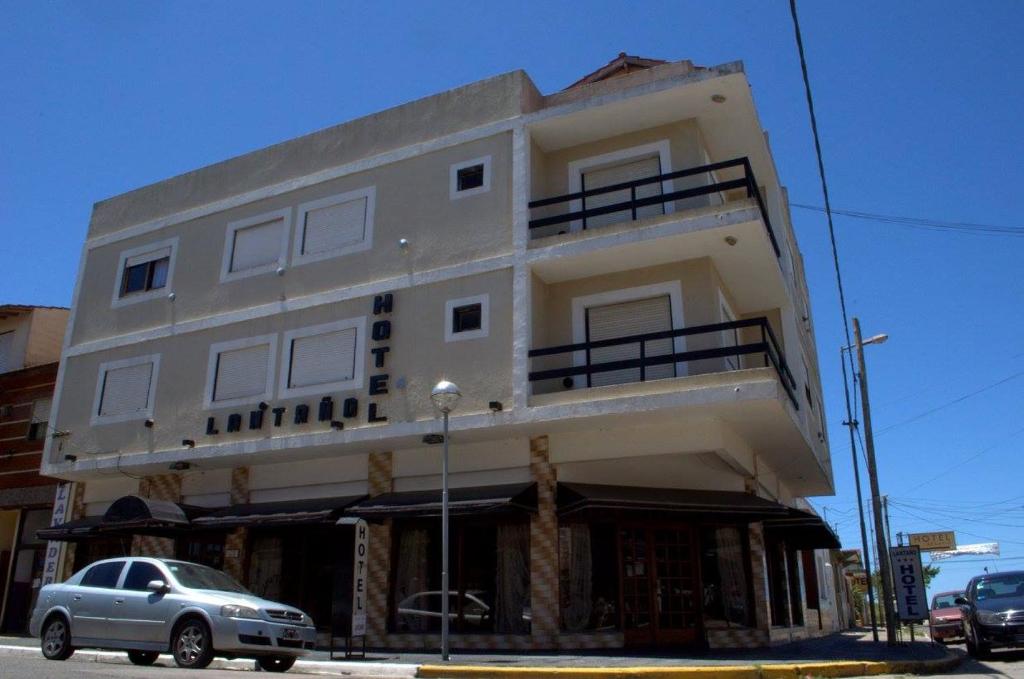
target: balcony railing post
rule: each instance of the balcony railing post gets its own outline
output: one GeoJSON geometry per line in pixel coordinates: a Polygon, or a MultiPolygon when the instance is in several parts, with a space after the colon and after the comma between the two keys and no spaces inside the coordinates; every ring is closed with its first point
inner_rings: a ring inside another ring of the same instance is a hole
{"type": "Polygon", "coordinates": [[[640,343],[640,381],[642,382],[646,381],[645,358],[646,360],[645,344],[645,340],[640,340],[639,345],[640,343]]]}
{"type": "Polygon", "coordinates": [[[630,203],[631,201],[631,216],[633,221],[636,221],[637,217],[636,199],[636,185],[632,185],[630,188],[631,196],[630,203]]]}
{"type": "Polygon", "coordinates": [[[769,367],[769,358],[770,346],[769,348],[766,332],[766,321],[762,320],[760,325],[761,331],[761,342],[765,348],[764,363],[764,367],[769,367]]]}

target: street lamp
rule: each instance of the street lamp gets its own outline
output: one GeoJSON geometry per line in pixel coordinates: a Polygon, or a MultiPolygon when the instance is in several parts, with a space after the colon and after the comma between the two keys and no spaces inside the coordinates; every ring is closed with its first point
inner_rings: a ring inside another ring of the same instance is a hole
{"type": "Polygon", "coordinates": [[[443,379],[433,388],[430,398],[435,408],[443,414],[443,426],[442,485],[442,593],[441,632],[442,660],[449,661],[449,510],[448,485],[449,426],[449,415],[456,407],[462,395],[456,384],[443,379]]]}

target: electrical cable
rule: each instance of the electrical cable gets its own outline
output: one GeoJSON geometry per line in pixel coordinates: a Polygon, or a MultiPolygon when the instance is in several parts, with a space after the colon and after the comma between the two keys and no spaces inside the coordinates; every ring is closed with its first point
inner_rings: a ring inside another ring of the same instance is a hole
{"type": "MultiPolygon", "coordinates": [[[[992,235],[1001,236],[1024,237],[1024,228],[980,223],[960,222],[952,222],[930,219],[889,215],[846,209],[832,208],[833,213],[857,219],[930,230],[952,231],[977,235],[992,235]]],[[[825,208],[812,205],[791,202],[789,205],[794,208],[819,212],[826,212],[825,208]]]]}
{"type": "Polygon", "coordinates": [[[948,467],[936,475],[910,488],[907,492],[911,492],[940,478],[951,471],[961,466],[970,462],[1000,445],[1007,440],[1024,432],[1024,428],[1020,428],[1013,431],[972,455],[948,467]]]}

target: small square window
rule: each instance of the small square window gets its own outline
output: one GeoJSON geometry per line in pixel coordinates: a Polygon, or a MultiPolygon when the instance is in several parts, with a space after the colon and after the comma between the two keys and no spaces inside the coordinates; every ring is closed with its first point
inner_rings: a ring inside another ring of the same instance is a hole
{"type": "Polygon", "coordinates": [[[39,441],[44,439],[48,426],[48,422],[34,422],[30,424],[28,432],[27,439],[30,441],[39,441]]]}
{"type": "Polygon", "coordinates": [[[482,319],[482,304],[476,303],[453,308],[452,314],[452,333],[458,333],[472,331],[481,329],[482,319]]]}
{"type": "Polygon", "coordinates": [[[480,164],[475,165],[459,169],[457,172],[457,190],[461,192],[476,188],[482,187],[484,183],[484,166],[481,162],[480,164]]]}

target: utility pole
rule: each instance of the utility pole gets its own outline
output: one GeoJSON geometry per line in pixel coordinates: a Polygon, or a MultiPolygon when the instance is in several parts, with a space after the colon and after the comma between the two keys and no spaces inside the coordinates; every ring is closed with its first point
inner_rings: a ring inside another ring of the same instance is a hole
{"type": "Polygon", "coordinates": [[[854,429],[856,422],[853,418],[851,410],[851,403],[844,352],[848,348],[844,347],[840,353],[846,400],[846,406],[847,420],[844,424],[848,427],[850,439],[850,445],[855,481],[860,530],[862,542],[864,568],[867,580],[867,587],[868,605],[873,641],[877,642],[879,638],[875,607],[875,596],[871,570],[871,556],[865,521],[861,484],[854,429]]]}
{"type": "Polygon", "coordinates": [[[891,572],[883,522],[869,401],[868,384],[861,331],[858,318],[854,317],[853,322],[859,369],[868,473],[872,497],[872,501],[882,584],[883,610],[886,623],[886,633],[887,645],[896,646],[896,618],[893,608],[893,593],[891,572]]]}

